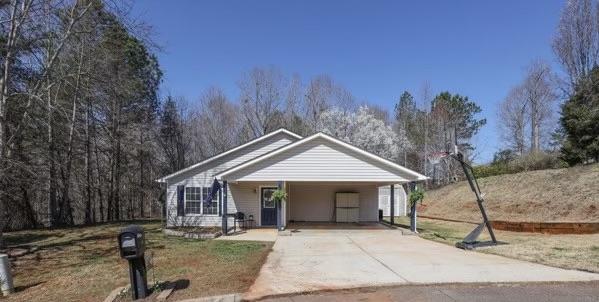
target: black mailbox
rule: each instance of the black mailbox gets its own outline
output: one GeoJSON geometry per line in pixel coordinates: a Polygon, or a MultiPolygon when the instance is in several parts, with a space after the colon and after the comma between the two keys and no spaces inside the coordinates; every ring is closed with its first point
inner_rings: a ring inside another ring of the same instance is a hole
{"type": "Polygon", "coordinates": [[[122,229],[118,237],[120,254],[122,258],[131,259],[143,257],[145,250],[145,237],[144,230],[139,226],[135,225],[131,225],[122,229]]]}
{"type": "Polygon", "coordinates": [[[118,244],[121,257],[128,260],[132,295],[133,300],[147,297],[149,293],[147,286],[146,266],[144,257],[145,247],[145,235],[142,227],[135,225],[131,225],[122,229],[118,236],[118,244]]]}

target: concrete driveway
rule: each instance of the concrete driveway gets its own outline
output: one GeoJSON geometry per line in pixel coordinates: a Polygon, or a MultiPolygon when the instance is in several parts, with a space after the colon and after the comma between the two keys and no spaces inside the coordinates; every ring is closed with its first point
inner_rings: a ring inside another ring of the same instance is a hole
{"type": "Polygon", "coordinates": [[[581,281],[599,280],[599,274],[555,268],[493,255],[461,250],[453,247],[419,238],[418,236],[404,235],[397,229],[341,229],[300,229],[289,236],[279,236],[258,277],[244,297],[249,300],[268,296],[321,290],[390,285],[413,284],[503,282],[581,281]]]}

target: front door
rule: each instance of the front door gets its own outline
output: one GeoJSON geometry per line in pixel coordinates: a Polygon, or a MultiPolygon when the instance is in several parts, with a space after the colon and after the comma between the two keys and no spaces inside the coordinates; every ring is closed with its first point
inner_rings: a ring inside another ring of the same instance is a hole
{"type": "Polygon", "coordinates": [[[277,222],[276,211],[276,205],[274,200],[272,197],[273,192],[278,189],[275,187],[262,187],[261,190],[261,226],[275,226],[277,222]]]}

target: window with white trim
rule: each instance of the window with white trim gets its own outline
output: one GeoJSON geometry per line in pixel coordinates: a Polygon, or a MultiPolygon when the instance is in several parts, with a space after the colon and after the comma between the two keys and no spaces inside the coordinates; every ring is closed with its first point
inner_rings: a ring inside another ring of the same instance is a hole
{"type": "Polygon", "coordinates": [[[185,214],[201,214],[202,192],[202,187],[185,187],[185,214]]]}
{"type": "Polygon", "coordinates": [[[207,203],[203,202],[207,197],[210,191],[211,187],[185,187],[185,214],[197,214],[214,215],[218,215],[218,206],[219,196],[214,196],[212,202],[207,203]]]}
{"type": "MultiPolygon", "coordinates": [[[[218,201],[219,197],[218,194],[215,196],[213,196],[212,201],[208,203],[209,202],[204,202],[203,205],[202,213],[208,215],[217,215],[218,213],[218,201]]],[[[210,193],[211,188],[209,187],[204,187],[203,190],[203,199],[204,201],[206,197],[207,198],[210,193]]]]}

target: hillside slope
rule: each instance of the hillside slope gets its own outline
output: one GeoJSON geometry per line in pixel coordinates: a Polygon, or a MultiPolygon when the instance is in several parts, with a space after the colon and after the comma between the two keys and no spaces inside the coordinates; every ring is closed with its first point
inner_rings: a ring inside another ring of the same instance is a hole
{"type": "MultiPolygon", "coordinates": [[[[479,179],[480,190],[485,193],[486,208],[491,220],[550,222],[554,221],[569,222],[599,222],[599,164],[561,169],[533,171],[495,176],[479,179]]],[[[420,214],[425,215],[471,221],[481,221],[481,216],[474,197],[466,181],[464,181],[438,189],[426,192],[420,214]]]]}

